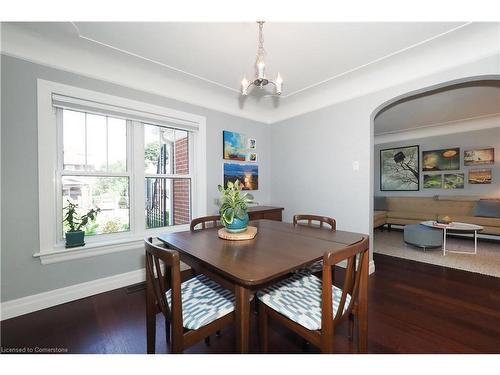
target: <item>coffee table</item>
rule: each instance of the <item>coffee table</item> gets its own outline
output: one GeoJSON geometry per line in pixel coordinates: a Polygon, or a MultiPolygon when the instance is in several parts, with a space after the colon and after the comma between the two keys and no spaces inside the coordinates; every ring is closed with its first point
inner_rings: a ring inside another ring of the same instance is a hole
{"type": "Polygon", "coordinates": [[[425,221],[420,224],[430,227],[438,229],[442,229],[444,233],[443,242],[443,256],[445,256],[446,252],[468,254],[477,254],[477,233],[485,228],[478,225],[459,222],[453,222],[449,224],[441,224],[434,221],[425,221]],[[446,247],[446,236],[448,231],[457,232],[470,233],[474,233],[474,252],[467,251],[447,250],[446,247]]]}

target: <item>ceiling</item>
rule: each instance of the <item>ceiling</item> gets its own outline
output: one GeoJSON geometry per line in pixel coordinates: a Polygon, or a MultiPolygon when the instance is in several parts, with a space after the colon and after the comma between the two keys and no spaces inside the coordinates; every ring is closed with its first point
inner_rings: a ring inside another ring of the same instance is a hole
{"type": "Polygon", "coordinates": [[[273,123],[330,105],[374,92],[466,63],[473,59],[498,54],[500,23],[427,22],[299,23],[266,22],[264,26],[264,46],[267,52],[266,63],[268,76],[274,78],[279,71],[284,80],[283,94],[278,98],[263,90],[254,89],[244,98],[239,95],[239,85],[244,74],[249,78],[253,75],[258,33],[257,23],[91,22],[34,22],[12,23],[2,23],[2,52],[53,67],[103,80],[261,122],[273,123]]]}
{"type": "Polygon", "coordinates": [[[496,115],[500,114],[500,81],[483,81],[452,86],[411,97],[395,103],[385,109],[375,118],[374,127],[375,135],[392,133],[445,124],[462,120],[496,115]]]}
{"type": "MultiPolygon", "coordinates": [[[[38,31],[55,35],[77,36],[148,60],[237,92],[243,75],[253,76],[258,30],[256,23],[238,23],[108,22],[75,22],[71,23],[28,23],[29,27],[38,31]]],[[[268,75],[274,79],[279,70],[285,82],[283,98],[327,80],[358,68],[458,27],[465,23],[440,22],[430,23],[417,22],[399,23],[271,23],[264,24],[264,46],[267,52],[266,61],[268,75]]]]}

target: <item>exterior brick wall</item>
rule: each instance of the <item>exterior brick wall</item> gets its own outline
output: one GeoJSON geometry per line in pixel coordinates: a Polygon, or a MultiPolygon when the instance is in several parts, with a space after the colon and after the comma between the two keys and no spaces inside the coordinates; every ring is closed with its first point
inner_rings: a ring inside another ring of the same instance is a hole
{"type": "MultiPolygon", "coordinates": [[[[173,225],[185,224],[190,222],[191,218],[190,211],[190,180],[173,180],[173,225]]],[[[188,174],[189,172],[189,151],[188,137],[179,139],[175,143],[175,150],[174,167],[175,173],[188,174]]]]}

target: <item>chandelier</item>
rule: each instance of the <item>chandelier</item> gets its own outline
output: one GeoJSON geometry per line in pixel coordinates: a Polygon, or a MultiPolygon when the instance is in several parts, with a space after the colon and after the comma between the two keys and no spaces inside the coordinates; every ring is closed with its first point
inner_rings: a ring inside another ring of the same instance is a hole
{"type": "Polygon", "coordinates": [[[265,63],[264,59],[266,52],[263,46],[264,42],[263,33],[263,27],[264,21],[258,21],[259,29],[259,38],[255,64],[255,76],[252,82],[249,82],[245,75],[241,82],[241,95],[246,96],[248,93],[248,89],[253,85],[262,89],[264,89],[264,86],[271,84],[275,86],[275,93],[280,96],[282,92],[283,79],[278,72],[275,82],[266,77],[265,72],[265,63]]]}

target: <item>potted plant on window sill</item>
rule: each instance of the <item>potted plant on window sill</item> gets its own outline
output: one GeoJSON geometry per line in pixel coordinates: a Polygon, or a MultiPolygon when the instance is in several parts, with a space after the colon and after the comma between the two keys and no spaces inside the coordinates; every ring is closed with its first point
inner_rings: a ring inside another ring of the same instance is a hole
{"type": "Polygon", "coordinates": [[[100,211],[99,207],[98,209],[91,209],[84,215],[80,217],[76,211],[78,205],[71,202],[67,199],[68,205],[62,209],[66,210],[66,214],[62,223],[66,223],[69,228],[65,233],[66,241],[66,248],[70,248],[84,246],[85,244],[84,240],[85,232],[82,228],[84,228],[91,222],[95,220],[97,215],[100,211]]]}
{"type": "Polygon", "coordinates": [[[219,201],[220,208],[219,212],[221,217],[221,222],[227,232],[236,233],[244,232],[247,228],[249,219],[248,212],[248,205],[254,203],[254,198],[250,193],[241,193],[242,187],[238,179],[234,182],[228,182],[225,190],[223,186],[218,185],[218,189],[222,195],[219,201]]]}

